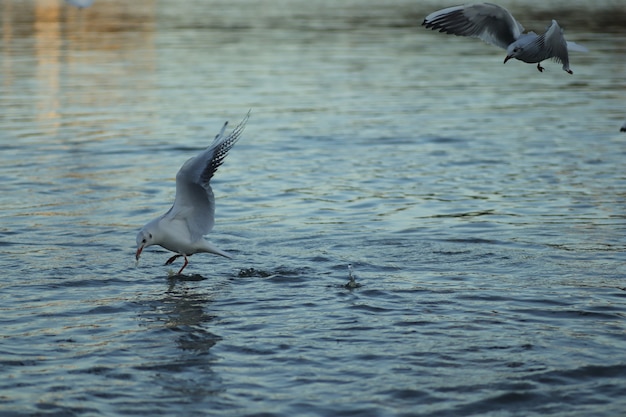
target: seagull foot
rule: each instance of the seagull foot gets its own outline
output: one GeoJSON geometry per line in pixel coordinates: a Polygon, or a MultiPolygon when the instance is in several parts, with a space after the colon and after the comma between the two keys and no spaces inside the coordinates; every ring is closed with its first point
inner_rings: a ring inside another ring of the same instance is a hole
{"type": "Polygon", "coordinates": [[[176,259],[182,256],[183,255],[175,255],[168,259],[164,265],[169,265],[173,263],[176,259]]]}
{"type": "Polygon", "coordinates": [[[566,69],[565,71],[570,74],[573,75],[573,71],[569,69],[566,69]]]}
{"type": "Polygon", "coordinates": [[[188,260],[187,256],[183,255],[179,255],[179,256],[183,256],[185,261],[183,265],[179,271],[178,271],[177,275],[181,275],[182,273],[182,272],[188,264],[188,260]]]}
{"type": "Polygon", "coordinates": [[[544,67],[541,66],[539,62],[537,65],[537,68],[539,72],[543,72],[544,71],[544,67]]]}
{"type": "Polygon", "coordinates": [[[180,269],[176,275],[181,275],[182,272],[188,264],[188,260],[186,255],[180,254],[178,254],[173,256],[166,261],[165,265],[169,265],[173,263],[176,259],[180,257],[184,257],[185,261],[183,265],[180,269]]]}

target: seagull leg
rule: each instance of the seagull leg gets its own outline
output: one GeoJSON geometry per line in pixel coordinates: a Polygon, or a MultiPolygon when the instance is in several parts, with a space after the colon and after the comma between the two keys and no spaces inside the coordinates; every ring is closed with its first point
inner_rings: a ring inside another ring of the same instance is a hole
{"type": "Polygon", "coordinates": [[[181,275],[182,272],[188,264],[188,260],[186,255],[177,255],[179,256],[183,256],[185,260],[184,264],[178,272],[177,275],[181,275]]]}
{"type": "Polygon", "coordinates": [[[541,66],[540,63],[541,62],[537,63],[537,68],[539,72],[543,72],[544,69],[545,68],[541,66]]]}
{"type": "Polygon", "coordinates": [[[175,260],[184,255],[177,254],[168,259],[164,265],[168,265],[172,264],[175,260]]]}

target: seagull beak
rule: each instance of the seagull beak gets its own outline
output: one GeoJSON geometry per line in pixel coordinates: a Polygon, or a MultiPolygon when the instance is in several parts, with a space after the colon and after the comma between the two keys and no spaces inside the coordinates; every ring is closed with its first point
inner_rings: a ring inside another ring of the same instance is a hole
{"type": "Polygon", "coordinates": [[[143,245],[139,247],[136,252],[136,260],[138,261],[142,252],[142,251],[144,247],[143,245]]]}
{"type": "Polygon", "coordinates": [[[511,55],[507,55],[505,58],[503,63],[505,64],[506,62],[512,58],[512,57],[511,55]]]}

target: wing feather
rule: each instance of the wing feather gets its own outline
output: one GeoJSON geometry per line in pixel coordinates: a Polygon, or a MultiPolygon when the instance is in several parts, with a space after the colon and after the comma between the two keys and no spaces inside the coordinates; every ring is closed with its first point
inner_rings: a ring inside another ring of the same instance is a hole
{"type": "Polygon", "coordinates": [[[228,152],[238,140],[244,129],[250,115],[250,111],[229,135],[225,137],[226,122],[210,146],[196,156],[186,161],[178,172],[176,178],[176,194],[174,205],[164,216],[172,221],[186,221],[192,241],[196,241],[211,231],[214,224],[215,202],[213,191],[210,185],[210,181],[218,168],[223,162],[228,152]]]}
{"type": "Polygon", "coordinates": [[[519,38],[524,31],[523,26],[517,22],[508,10],[500,6],[489,3],[481,3],[465,6],[456,6],[443,9],[429,14],[424,20],[422,25],[433,30],[437,29],[440,32],[462,36],[478,38],[488,43],[505,49],[512,43],[519,38]]]}
{"type": "Polygon", "coordinates": [[[557,62],[562,63],[565,68],[569,68],[569,62],[567,42],[564,39],[562,30],[556,21],[557,20],[552,20],[551,24],[542,36],[544,44],[544,49],[547,57],[552,58],[557,62]]]}

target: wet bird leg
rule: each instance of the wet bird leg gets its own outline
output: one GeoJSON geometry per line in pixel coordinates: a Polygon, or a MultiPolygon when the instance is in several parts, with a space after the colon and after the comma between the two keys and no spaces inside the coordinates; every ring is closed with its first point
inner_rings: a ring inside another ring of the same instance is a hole
{"type": "Polygon", "coordinates": [[[168,259],[164,265],[169,265],[173,263],[176,259],[182,256],[183,255],[177,254],[168,259]]]}
{"type": "Polygon", "coordinates": [[[187,256],[183,255],[181,256],[183,256],[185,261],[184,264],[178,272],[177,275],[181,275],[182,272],[188,264],[188,261],[187,256]]]}
{"type": "Polygon", "coordinates": [[[543,72],[544,69],[545,68],[541,66],[540,63],[541,62],[537,63],[537,68],[539,72],[543,72]]]}
{"type": "Polygon", "coordinates": [[[183,256],[185,261],[184,263],[180,270],[178,271],[177,275],[180,275],[185,268],[188,264],[188,260],[186,255],[182,254],[178,254],[173,256],[166,261],[165,265],[169,265],[173,263],[176,259],[182,256],[182,258],[183,256]]]}

